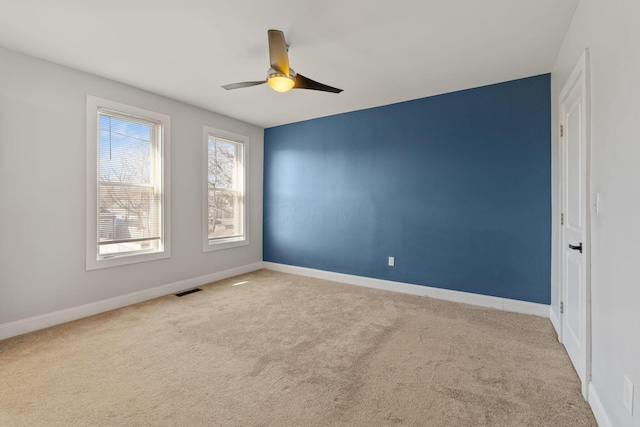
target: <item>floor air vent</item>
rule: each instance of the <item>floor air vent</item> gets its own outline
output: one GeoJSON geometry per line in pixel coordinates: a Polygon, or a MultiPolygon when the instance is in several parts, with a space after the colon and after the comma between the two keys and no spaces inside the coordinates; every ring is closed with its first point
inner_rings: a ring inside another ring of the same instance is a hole
{"type": "Polygon", "coordinates": [[[193,289],[185,291],[175,294],[175,296],[180,297],[197,292],[201,291],[203,289],[196,288],[194,289],[193,289]]]}

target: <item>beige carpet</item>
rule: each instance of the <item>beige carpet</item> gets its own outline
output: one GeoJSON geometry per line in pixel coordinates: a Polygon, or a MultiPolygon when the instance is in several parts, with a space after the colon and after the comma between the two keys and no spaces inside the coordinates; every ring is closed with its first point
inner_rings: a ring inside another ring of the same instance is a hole
{"type": "Polygon", "coordinates": [[[597,426],[592,414],[579,391],[579,382],[547,319],[370,289],[262,270],[203,287],[203,291],[179,298],[170,296],[0,342],[0,426],[498,426],[597,426]]]}

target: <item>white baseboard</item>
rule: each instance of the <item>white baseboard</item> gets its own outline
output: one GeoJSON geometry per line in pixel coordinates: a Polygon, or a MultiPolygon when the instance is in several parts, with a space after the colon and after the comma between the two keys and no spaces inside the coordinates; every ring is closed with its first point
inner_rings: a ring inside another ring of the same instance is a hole
{"type": "Polygon", "coordinates": [[[8,323],[0,324],[0,340],[27,333],[123,307],[181,291],[263,268],[299,275],[341,282],[349,284],[451,301],[498,309],[508,311],[545,317],[549,317],[550,313],[549,306],[533,303],[482,295],[364,277],[266,262],[258,262],[252,264],[180,281],[87,304],[8,323]]]}
{"type": "Polygon", "coordinates": [[[551,308],[547,305],[516,300],[457,291],[391,281],[312,269],[268,262],[263,262],[264,268],[276,271],[317,278],[340,282],[348,284],[415,295],[491,308],[512,312],[527,314],[549,318],[551,308]]]}
{"type": "Polygon", "coordinates": [[[95,302],[67,309],[41,315],[4,324],[0,324],[0,340],[27,333],[112,310],[178,292],[263,268],[263,262],[256,263],[184,280],[95,302]]]}
{"type": "Polygon", "coordinates": [[[594,383],[589,383],[588,390],[588,401],[590,405],[599,427],[614,427],[610,420],[599,397],[593,384],[594,383]]]}

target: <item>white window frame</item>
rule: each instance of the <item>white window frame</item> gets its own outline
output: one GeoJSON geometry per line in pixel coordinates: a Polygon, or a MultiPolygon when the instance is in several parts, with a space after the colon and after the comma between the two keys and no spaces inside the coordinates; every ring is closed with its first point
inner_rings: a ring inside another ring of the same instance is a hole
{"type": "Polygon", "coordinates": [[[93,96],[87,94],[86,126],[86,270],[92,270],[168,258],[171,256],[170,233],[170,157],[170,116],[160,113],[93,96]],[[161,228],[160,232],[161,240],[158,249],[151,251],[132,252],[124,254],[112,254],[104,256],[99,255],[98,242],[98,177],[99,109],[110,110],[125,115],[138,117],[147,121],[157,122],[161,124],[160,146],[160,161],[161,211],[161,228]]]}
{"type": "Polygon", "coordinates": [[[202,242],[203,252],[213,251],[248,245],[249,243],[249,230],[247,218],[248,206],[247,188],[248,180],[249,138],[245,136],[207,126],[203,126],[202,161],[202,242]],[[210,136],[240,144],[242,147],[242,170],[241,174],[242,184],[242,208],[241,210],[243,235],[229,238],[221,238],[213,240],[209,240],[208,233],[209,210],[208,201],[208,141],[210,136]]]}

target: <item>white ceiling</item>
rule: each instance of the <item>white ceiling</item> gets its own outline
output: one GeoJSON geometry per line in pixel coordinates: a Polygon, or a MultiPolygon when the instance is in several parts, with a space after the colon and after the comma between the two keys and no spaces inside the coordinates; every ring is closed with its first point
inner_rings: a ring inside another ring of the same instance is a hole
{"type": "Polygon", "coordinates": [[[263,127],[267,127],[418,98],[550,72],[578,0],[175,0],[0,0],[0,45],[21,52],[128,84],[263,127]],[[340,95],[300,89],[280,95],[265,85],[225,92],[219,85],[241,81],[264,79],[269,66],[267,31],[271,28],[283,30],[290,48],[290,65],[298,72],[317,81],[344,89],[340,95]]]}

